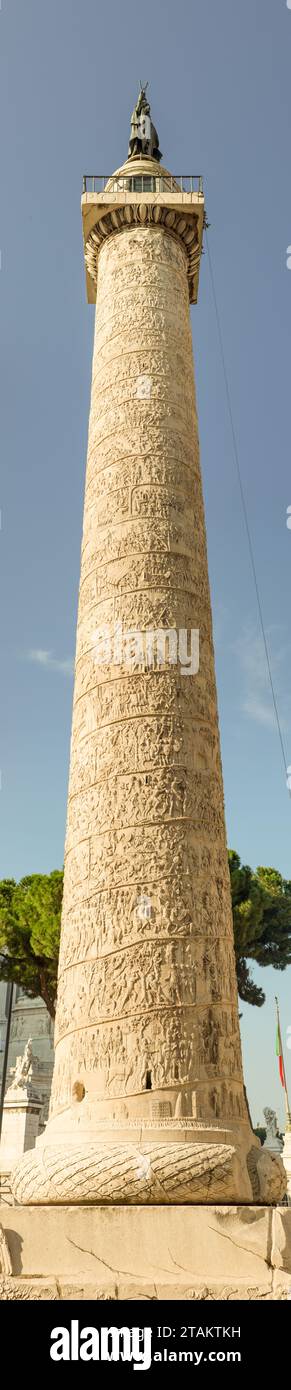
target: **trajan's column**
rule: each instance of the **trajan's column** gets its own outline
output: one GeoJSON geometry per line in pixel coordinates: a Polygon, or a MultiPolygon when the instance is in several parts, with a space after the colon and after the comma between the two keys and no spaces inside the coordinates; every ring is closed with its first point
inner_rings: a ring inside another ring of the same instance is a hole
{"type": "Polygon", "coordinates": [[[88,299],[96,308],[78,621],[54,1069],[50,1117],[45,1134],[15,1170],[14,1194],[23,1203],[168,1204],[262,1200],[257,1163],[261,1148],[252,1133],[243,1082],[230,890],[225,829],[205,527],[201,483],[189,305],[196,303],[204,217],[201,180],[175,180],[164,167],[145,91],[141,91],[132,119],[129,158],[101,188],[87,178],[82,203],[88,299]]]}

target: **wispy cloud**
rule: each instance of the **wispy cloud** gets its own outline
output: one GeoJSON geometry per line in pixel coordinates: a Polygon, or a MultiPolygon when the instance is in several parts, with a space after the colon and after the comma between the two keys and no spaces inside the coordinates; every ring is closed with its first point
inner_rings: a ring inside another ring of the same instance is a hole
{"type": "Polygon", "coordinates": [[[223,601],[219,599],[214,601],[212,605],[212,614],[213,624],[214,642],[216,651],[225,642],[230,619],[230,606],[227,607],[223,601]]]}
{"type": "Polygon", "coordinates": [[[253,720],[264,726],[273,728],[276,723],[275,714],[273,705],[267,703],[267,699],[265,702],[254,694],[245,698],[242,704],[243,712],[253,720]]]}
{"type": "Polygon", "coordinates": [[[56,658],[52,652],[41,649],[33,649],[28,652],[27,657],[28,660],[46,669],[53,670],[65,674],[72,675],[74,668],[73,658],[61,659],[56,658]]]}
{"type": "MultiPolygon", "coordinates": [[[[241,707],[245,715],[265,727],[272,728],[276,726],[276,720],[263,640],[253,626],[246,624],[241,634],[232,645],[240,666],[242,677],[242,694],[241,707]]],[[[280,629],[274,627],[266,633],[275,692],[280,698],[280,690],[283,668],[287,653],[287,645],[278,645],[278,636],[280,629]]],[[[281,717],[281,724],[284,729],[284,721],[281,717]]],[[[283,699],[282,695],[280,701],[282,707],[283,699]]]]}

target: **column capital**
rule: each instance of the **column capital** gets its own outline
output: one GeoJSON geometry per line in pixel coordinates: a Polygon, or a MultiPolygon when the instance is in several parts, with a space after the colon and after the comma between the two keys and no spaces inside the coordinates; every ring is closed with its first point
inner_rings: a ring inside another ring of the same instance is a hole
{"type": "Polygon", "coordinates": [[[179,176],[178,180],[152,159],[130,159],[106,181],[104,176],[84,175],[84,188],[81,201],[87,294],[88,302],[95,302],[97,286],[99,253],[103,243],[108,237],[135,226],[163,228],[182,242],[186,254],[190,303],[197,303],[199,274],[204,222],[204,200],[201,177],[192,175],[179,176]]]}

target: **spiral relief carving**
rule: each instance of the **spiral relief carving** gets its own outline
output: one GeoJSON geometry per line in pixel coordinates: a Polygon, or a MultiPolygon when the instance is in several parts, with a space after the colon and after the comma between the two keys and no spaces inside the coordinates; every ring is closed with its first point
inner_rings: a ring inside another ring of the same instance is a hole
{"type": "Polygon", "coordinates": [[[232,915],[226,840],[205,529],[189,309],[201,246],[201,223],[174,190],[175,208],[166,205],[168,194],[130,201],[118,192],[118,202],[101,212],[94,199],[85,208],[85,261],[97,292],[78,618],[56,1030],[56,1054],[47,1135],[16,1171],[13,1190],[21,1201],[184,1202],[252,1195],[245,1160],[252,1139],[244,1092],[238,1015],[232,915]],[[189,673],[165,650],[165,661],[152,665],[143,657],[126,664],[115,635],[121,633],[199,633],[199,662],[189,673]],[[171,1124],[180,1117],[220,1128],[214,1140],[173,1142],[171,1124]],[[134,1144],[130,1125],[156,1121],[155,1136],[134,1144]],[[111,1125],[122,1123],[125,1142],[111,1142],[111,1125]],[[96,655],[96,633],[107,632],[102,657],[96,655]],[[68,1147],[57,1138],[65,1128],[64,1114],[68,1125],[68,1147]],[[101,1142],[99,1125],[108,1124],[109,1139],[101,1142]]]}

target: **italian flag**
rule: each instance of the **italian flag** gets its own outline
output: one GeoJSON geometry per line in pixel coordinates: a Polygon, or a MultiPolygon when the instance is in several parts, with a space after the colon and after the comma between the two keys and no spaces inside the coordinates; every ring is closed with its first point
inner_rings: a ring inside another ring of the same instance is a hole
{"type": "Polygon", "coordinates": [[[279,1074],[281,1083],[285,1092],[285,1101],[287,1121],[287,1131],[291,1130],[291,1113],[289,1105],[286,1077],[283,1054],[282,1042],[280,1024],[278,1000],[277,997],[275,998],[277,1018],[276,1043],[276,1055],[278,1056],[279,1066],[279,1074]]]}
{"type": "Polygon", "coordinates": [[[282,1046],[280,1029],[279,1022],[277,1023],[276,1040],[276,1055],[278,1056],[279,1064],[279,1073],[282,1086],[286,1091],[286,1083],[284,1066],[282,1046]]]}

